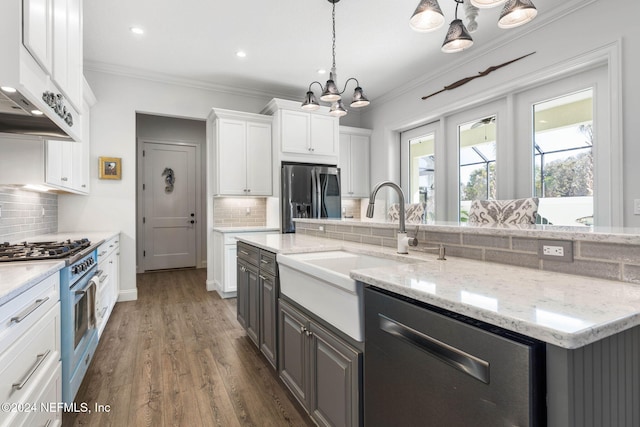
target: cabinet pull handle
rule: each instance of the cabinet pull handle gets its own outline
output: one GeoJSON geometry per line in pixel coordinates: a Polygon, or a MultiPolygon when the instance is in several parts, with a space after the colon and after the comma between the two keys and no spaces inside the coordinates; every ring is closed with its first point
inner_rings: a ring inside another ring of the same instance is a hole
{"type": "Polygon", "coordinates": [[[48,419],[45,425],[43,426],[46,427],[50,427],[53,421],[52,419],[48,419]]]}
{"type": "Polygon", "coordinates": [[[301,326],[300,328],[300,332],[305,333],[307,330],[308,329],[304,326],[301,326]]]}
{"type": "Polygon", "coordinates": [[[441,361],[478,380],[488,384],[490,379],[488,362],[463,351],[387,317],[379,313],[379,328],[390,335],[418,348],[423,351],[430,354],[441,361]]]}
{"type": "Polygon", "coordinates": [[[313,332],[308,330],[306,330],[305,333],[307,337],[311,337],[313,334],[313,332]]]}
{"type": "Polygon", "coordinates": [[[67,177],[63,177],[62,176],[61,181],[66,181],[64,182],[68,181],[68,178],[67,177]]]}
{"type": "Polygon", "coordinates": [[[99,282],[101,283],[108,278],[108,274],[105,275],[100,277],[99,282]]]}
{"type": "Polygon", "coordinates": [[[98,256],[100,257],[106,254],[107,252],[108,251],[103,251],[99,253],[98,256]]]}
{"type": "Polygon", "coordinates": [[[261,263],[265,264],[269,264],[270,262],[267,260],[261,259],[261,263]]]}
{"type": "Polygon", "coordinates": [[[40,366],[46,358],[50,352],[48,349],[45,353],[39,354],[37,356],[36,362],[30,371],[23,380],[18,383],[12,384],[13,389],[20,390],[25,386],[32,376],[40,366]]]}
{"type": "Polygon", "coordinates": [[[44,297],[46,298],[36,300],[31,307],[28,308],[21,313],[14,317],[10,318],[10,323],[19,323],[32,313],[47,301],[48,301],[49,297],[44,297]]]}
{"type": "Polygon", "coordinates": [[[259,275],[259,278],[263,280],[267,280],[267,278],[265,276],[261,275],[259,275]]]}
{"type": "Polygon", "coordinates": [[[240,250],[240,254],[241,253],[244,255],[249,255],[249,253],[243,250],[240,250]]]}

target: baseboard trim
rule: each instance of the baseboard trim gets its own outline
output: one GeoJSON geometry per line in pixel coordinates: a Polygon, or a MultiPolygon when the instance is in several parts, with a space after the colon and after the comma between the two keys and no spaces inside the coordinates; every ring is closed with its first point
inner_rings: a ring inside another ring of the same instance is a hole
{"type": "Polygon", "coordinates": [[[138,298],[137,291],[137,287],[136,289],[126,290],[120,290],[117,301],[119,302],[128,301],[136,301],[138,298]]]}

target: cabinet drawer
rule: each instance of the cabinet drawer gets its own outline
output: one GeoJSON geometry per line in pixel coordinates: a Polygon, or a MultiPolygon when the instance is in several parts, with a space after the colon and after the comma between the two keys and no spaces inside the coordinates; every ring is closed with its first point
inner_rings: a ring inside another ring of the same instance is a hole
{"type": "Polygon", "coordinates": [[[59,334],[60,324],[59,317],[60,307],[57,302],[38,322],[10,347],[0,355],[0,402],[10,403],[19,402],[24,402],[37,390],[41,390],[43,378],[52,362],[58,362],[60,357],[59,348],[59,334]]]}
{"type": "Polygon", "coordinates": [[[33,411],[19,415],[24,415],[24,421],[22,424],[20,419],[13,420],[9,425],[24,427],[41,426],[48,426],[52,427],[61,425],[62,421],[62,412],[58,406],[58,402],[62,402],[61,391],[61,363],[58,362],[50,369],[51,375],[42,388],[42,392],[38,395],[37,390],[35,396],[27,401],[28,403],[37,405],[37,411],[33,411]]]}
{"type": "Polygon", "coordinates": [[[14,298],[9,302],[0,307],[0,350],[8,347],[21,336],[58,302],[59,298],[59,273],[56,272],[30,289],[14,298]]]}
{"type": "Polygon", "coordinates": [[[99,262],[107,258],[111,253],[119,248],[119,236],[115,236],[110,239],[106,241],[99,246],[97,251],[98,261],[99,262]]]}
{"type": "Polygon", "coordinates": [[[237,247],[237,256],[242,259],[256,266],[260,266],[260,250],[254,246],[248,245],[242,242],[238,242],[237,247]]]}
{"type": "Polygon", "coordinates": [[[261,272],[265,272],[275,276],[277,275],[276,255],[273,253],[261,250],[260,253],[260,266],[261,272]]]}

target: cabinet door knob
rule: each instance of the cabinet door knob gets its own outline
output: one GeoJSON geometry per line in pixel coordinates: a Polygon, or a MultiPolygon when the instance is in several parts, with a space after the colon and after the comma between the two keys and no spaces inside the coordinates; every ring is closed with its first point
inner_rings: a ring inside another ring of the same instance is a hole
{"type": "Polygon", "coordinates": [[[64,182],[68,181],[68,178],[67,177],[63,177],[62,176],[61,181],[66,181],[64,182]]]}

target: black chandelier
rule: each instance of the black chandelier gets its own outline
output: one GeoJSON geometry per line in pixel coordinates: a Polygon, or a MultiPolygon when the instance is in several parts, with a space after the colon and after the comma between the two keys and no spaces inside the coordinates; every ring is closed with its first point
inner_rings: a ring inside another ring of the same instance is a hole
{"type": "Polygon", "coordinates": [[[329,78],[323,88],[321,83],[317,81],[311,83],[302,104],[302,108],[309,111],[317,110],[320,106],[312,89],[313,84],[318,84],[322,91],[320,98],[321,101],[331,103],[329,114],[335,117],[340,117],[346,115],[347,111],[342,102],[342,94],[346,91],[347,85],[351,80],[355,81],[356,86],[350,106],[354,108],[358,108],[366,106],[371,103],[366,97],[356,78],[351,77],[347,79],[343,90],[339,91],[337,84],[336,63],[336,42],[335,19],[335,4],[341,0],[328,0],[332,5],[332,60],[333,60],[329,78]]]}

